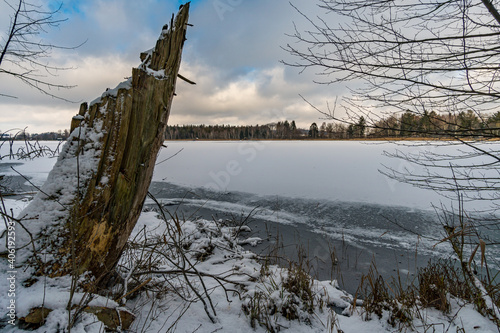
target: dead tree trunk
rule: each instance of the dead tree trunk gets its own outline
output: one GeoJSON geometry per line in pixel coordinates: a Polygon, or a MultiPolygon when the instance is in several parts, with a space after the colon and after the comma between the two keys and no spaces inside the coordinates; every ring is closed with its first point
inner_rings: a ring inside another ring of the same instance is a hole
{"type": "Polygon", "coordinates": [[[142,65],[132,70],[132,77],[111,90],[107,90],[101,97],[90,104],[81,104],[79,115],[73,118],[71,135],[40,193],[21,215],[22,234],[18,237],[24,244],[18,251],[18,262],[27,263],[35,267],[40,274],[58,276],[75,273],[91,272],[98,285],[103,285],[108,275],[117,263],[141,212],[151,180],[157,155],[162,145],[175,88],[188,21],[189,4],[185,4],[180,10],[174,22],[173,16],[169,25],[164,27],[154,49],[141,54],[142,65]]]}

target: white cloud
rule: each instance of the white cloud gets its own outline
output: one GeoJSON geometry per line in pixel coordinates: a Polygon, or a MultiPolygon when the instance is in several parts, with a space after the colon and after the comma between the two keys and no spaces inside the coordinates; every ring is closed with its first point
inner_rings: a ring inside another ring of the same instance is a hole
{"type": "Polygon", "coordinates": [[[191,86],[179,80],[177,84],[177,95],[174,99],[169,124],[231,124],[235,125],[252,124],[260,124],[286,120],[295,120],[302,127],[308,127],[312,121],[317,121],[319,114],[310,107],[298,94],[305,94],[312,102],[324,105],[325,100],[328,96],[323,89],[297,81],[288,81],[286,77],[286,68],[279,64],[270,68],[253,70],[247,74],[232,78],[227,81],[221,79],[221,73],[206,65],[184,62],[181,71],[187,77],[197,82],[197,86],[191,86]]]}
{"type": "Polygon", "coordinates": [[[30,133],[37,133],[47,131],[56,131],[60,129],[69,129],[72,115],[78,112],[77,108],[75,112],[67,109],[62,109],[51,106],[39,106],[35,108],[30,105],[23,105],[3,104],[0,112],[2,120],[0,124],[0,132],[4,132],[13,129],[22,129],[26,128],[26,131],[30,133]]]}
{"type": "Polygon", "coordinates": [[[63,65],[75,68],[73,69],[59,72],[59,76],[51,79],[68,84],[77,84],[78,86],[69,90],[52,90],[50,92],[77,103],[72,103],[61,101],[39,93],[35,90],[26,86],[18,80],[11,78],[7,80],[0,80],[0,91],[6,91],[16,95],[17,99],[5,98],[0,98],[0,111],[1,127],[10,127],[22,128],[29,126],[29,132],[55,131],[61,129],[69,128],[71,117],[78,112],[80,102],[89,102],[102,94],[108,87],[113,88],[127,76],[131,75],[132,64],[122,59],[118,56],[108,56],[104,57],[88,57],[72,59],[63,65]]]}
{"type": "MultiPolygon", "coordinates": [[[[293,30],[292,21],[299,16],[286,2],[257,1],[234,2],[234,10],[226,12],[221,20],[211,1],[193,3],[189,22],[195,25],[188,32],[180,73],[198,83],[194,87],[178,79],[177,92],[172,108],[170,124],[262,124],[286,119],[295,120],[299,126],[307,127],[320,116],[300,98],[299,93],[315,104],[324,106],[326,101],[332,102],[340,92],[333,91],[334,87],[320,86],[311,83],[314,75],[310,72],[298,75],[297,70],[280,64],[279,60],[289,56],[279,47],[287,44],[285,33],[293,30]]],[[[108,87],[114,87],[126,77],[131,75],[131,67],[139,65],[139,53],[153,46],[163,24],[170,20],[170,14],[176,10],[174,3],[154,0],[140,1],[90,0],[79,5],[81,12],[49,34],[56,41],[66,45],[75,45],[88,38],[87,43],[77,50],[61,53],[56,51],[52,56],[51,63],[59,66],[76,68],[72,70],[58,72],[58,77],[51,78],[60,83],[79,86],[68,91],[54,91],[58,95],[77,102],[90,101],[97,97],[108,87]]],[[[0,110],[1,126],[7,125],[5,114],[9,114],[8,126],[23,127],[29,124],[33,132],[68,128],[71,116],[78,112],[79,104],[66,103],[44,96],[16,81],[3,77],[0,81],[0,92],[18,95],[18,100],[0,98],[0,110]],[[13,109],[19,110],[19,118],[11,114],[13,109]]],[[[300,0],[306,8],[315,7],[314,3],[300,0]]]]}

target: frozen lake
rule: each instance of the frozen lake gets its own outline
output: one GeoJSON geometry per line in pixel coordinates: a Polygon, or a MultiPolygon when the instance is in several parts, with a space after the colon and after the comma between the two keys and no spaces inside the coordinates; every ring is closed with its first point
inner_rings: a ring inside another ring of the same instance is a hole
{"type": "MultiPolygon", "coordinates": [[[[448,200],[435,193],[397,182],[382,175],[379,170],[385,166],[399,170],[414,168],[410,163],[384,156],[384,151],[394,150],[395,146],[388,143],[369,143],[349,141],[245,141],[233,142],[173,141],[164,143],[168,147],[162,150],[155,171],[151,192],[159,198],[169,198],[170,209],[188,216],[243,219],[250,214],[248,225],[255,231],[250,235],[270,239],[250,250],[267,252],[279,243],[285,255],[296,256],[296,243],[303,245],[312,263],[314,272],[321,279],[336,278],[345,282],[340,284],[350,292],[354,292],[362,274],[367,272],[372,261],[376,261],[380,273],[386,277],[394,276],[397,271],[403,275],[414,273],[417,266],[425,265],[428,259],[449,256],[450,250],[445,243],[435,246],[443,233],[437,222],[433,204],[437,206],[448,200]],[[333,249],[339,262],[332,268],[330,254],[333,249]]],[[[405,147],[410,152],[417,152],[424,147],[405,147]]]]}
{"type": "MultiPolygon", "coordinates": [[[[443,198],[434,193],[397,182],[384,176],[378,171],[384,165],[399,170],[413,167],[410,163],[382,156],[385,150],[392,151],[396,147],[389,143],[369,143],[350,141],[250,141],[229,142],[173,141],[164,143],[169,148],[163,149],[159,157],[154,177],[154,181],[164,181],[181,186],[210,188],[216,191],[235,191],[266,195],[276,195],[296,198],[319,199],[347,202],[362,202],[366,203],[417,208],[426,210],[431,209],[431,202],[438,204],[443,198]],[[176,153],[171,159],[163,161],[176,153]]],[[[410,152],[418,152],[426,148],[418,147],[405,148],[410,152]]]]}
{"type": "MultiPolygon", "coordinates": [[[[418,153],[430,148],[419,146],[397,147],[391,143],[346,141],[219,141],[167,141],[158,158],[150,191],[173,212],[192,218],[244,220],[253,230],[247,237],[260,237],[265,241],[250,249],[257,252],[265,252],[280,244],[283,254],[296,256],[296,244],[302,244],[311,260],[313,272],[321,279],[334,278],[347,280],[342,285],[350,292],[354,292],[362,273],[366,273],[372,261],[376,261],[379,272],[386,277],[399,273],[412,275],[417,266],[424,265],[428,259],[449,256],[450,250],[445,243],[436,245],[443,234],[432,205],[449,204],[449,200],[433,192],[397,182],[382,175],[378,170],[387,167],[397,170],[415,170],[415,166],[408,162],[384,156],[384,151],[393,152],[396,148],[409,153],[418,153]],[[340,262],[332,267],[330,255],[332,249],[340,262]]],[[[15,165],[16,170],[29,177],[36,184],[41,185],[55,162],[55,158],[44,158],[15,165]]],[[[5,159],[0,162],[0,173],[16,175],[9,167],[11,161],[5,159]]],[[[488,253],[498,258],[498,250],[494,249],[488,253]]],[[[49,145],[58,145],[50,141],[49,145]]]]}

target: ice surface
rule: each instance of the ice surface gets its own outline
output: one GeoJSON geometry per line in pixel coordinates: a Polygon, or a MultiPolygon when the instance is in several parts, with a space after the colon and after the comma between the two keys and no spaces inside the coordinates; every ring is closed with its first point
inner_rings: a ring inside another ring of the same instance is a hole
{"type": "MultiPolygon", "coordinates": [[[[353,141],[219,141],[166,141],[167,149],[162,149],[158,158],[153,181],[163,181],[188,187],[203,187],[217,192],[234,191],[251,193],[261,195],[277,195],[289,197],[347,202],[358,202],[432,210],[432,204],[437,205],[449,202],[446,198],[432,191],[421,189],[390,179],[379,172],[384,166],[399,170],[419,171],[416,166],[408,162],[384,156],[384,151],[393,152],[398,149],[406,153],[416,153],[425,152],[428,147],[397,147],[390,143],[369,143],[353,141]],[[177,156],[167,159],[181,150],[177,156]]],[[[32,179],[37,185],[41,185],[55,162],[55,158],[44,157],[32,161],[26,160],[20,165],[14,168],[32,179]]],[[[16,175],[9,167],[0,169],[3,174],[16,175]]],[[[457,146],[434,148],[438,149],[457,152],[457,146]]],[[[9,146],[5,145],[0,148],[0,155],[5,155],[9,146]]],[[[55,148],[59,142],[43,142],[55,148]]],[[[15,162],[4,159],[0,163],[15,162]]],[[[15,142],[19,147],[23,142],[15,142]]]]}
{"type": "MultiPolygon", "coordinates": [[[[369,143],[349,141],[244,141],[237,142],[174,141],[164,143],[169,147],[161,151],[158,161],[162,161],[182,149],[178,155],[155,167],[154,180],[167,182],[190,187],[203,187],[221,191],[237,191],[265,195],[281,195],[290,197],[366,203],[412,207],[423,209],[432,209],[431,203],[439,205],[440,201],[448,201],[432,191],[417,188],[388,178],[379,172],[383,165],[399,170],[416,167],[406,162],[382,155],[385,150],[394,150],[395,146],[388,143],[369,143]]],[[[409,147],[408,151],[420,152],[424,147],[409,147]]]]}
{"type": "MultiPolygon", "coordinates": [[[[42,157],[38,157],[34,159],[25,159],[19,160],[15,157],[9,158],[10,150],[9,142],[0,142],[0,156],[4,157],[0,161],[0,174],[11,176],[17,176],[21,174],[29,178],[32,183],[37,186],[42,186],[57,160],[58,155],[62,146],[62,142],[58,141],[47,141],[38,143],[43,147],[47,147],[55,153],[54,155],[48,152],[42,157]]],[[[26,144],[22,141],[14,141],[12,148],[12,153],[15,154],[22,151],[27,151],[26,144]]]]}

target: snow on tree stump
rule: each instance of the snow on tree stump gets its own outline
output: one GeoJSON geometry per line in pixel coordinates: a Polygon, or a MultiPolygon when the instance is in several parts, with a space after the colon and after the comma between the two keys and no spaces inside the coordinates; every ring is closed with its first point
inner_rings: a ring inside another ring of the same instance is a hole
{"type": "Polygon", "coordinates": [[[87,105],[83,103],[77,116],[73,117],[70,135],[54,167],[40,192],[20,216],[22,228],[18,228],[18,264],[31,264],[41,275],[58,276],[91,272],[92,286],[103,286],[117,263],[141,212],[152,177],[157,155],[162,145],[175,88],[188,21],[189,3],[181,7],[175,21],[173,17],[169,27],[164,26],[155,48],[141,54],[141,66],[133,69],[131,78],[116,87],[103,93],[101,97],[87,105]]]}

